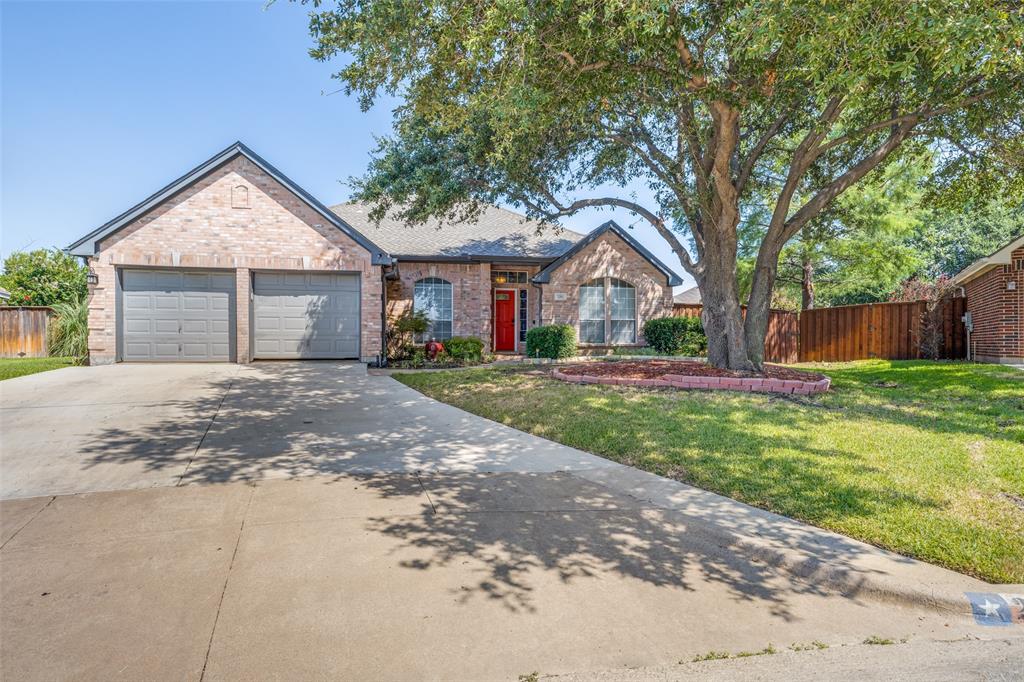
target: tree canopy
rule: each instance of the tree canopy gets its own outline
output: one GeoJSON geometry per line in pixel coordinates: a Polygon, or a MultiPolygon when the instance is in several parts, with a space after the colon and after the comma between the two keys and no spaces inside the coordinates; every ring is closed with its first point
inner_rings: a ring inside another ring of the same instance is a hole
{"type": "Polygon", "coordinates": [[[315,2],[309,18],[316,59],[347,58],[336,77],[368,108],[382,91],[401,97],[403,103],[394,112],[394,134],[383,140],[358,188],[361,197],[377,202],[376,216],[393,209],[412,222],[431,216],[466,218],[475,214],[481,202],[510,201],[537,218],[556,219],[593,206],[626,208],[655,226],[701,289],[712,364],[744,368],[761,365],[768,310],[782,248],[844,192],[881,165],[929,146],[939,151],[936,175],[949,192],[1018,191],[1024,92],[1024,25],[1020,3],[1000,0],[847,0],[749,0],[657,2],[638,0],[555,0],[538,4],[521,0],[398,0],[373,4],[342,0],[337,3],[315,2]],[[767,197],[768,210],[751,271],[747,315],[741,316],[737,279],[738,227],[745,210],[767,197]],[[644,205],[620,188],[646,182],[655,200],[644,205]],[[986,185],[969,183],[981,175],[993,179],[986,185]]]}
{"type": "Polygon", "coordinates": [[[23,306],[48,306],[63,302],[72,302],[84,299],[87,292],[86,269],[77,259],[58,249],[38,249],[26,252],[13,252],[4,260],[0,283],[11,295],[9,304],[23,306]]]}

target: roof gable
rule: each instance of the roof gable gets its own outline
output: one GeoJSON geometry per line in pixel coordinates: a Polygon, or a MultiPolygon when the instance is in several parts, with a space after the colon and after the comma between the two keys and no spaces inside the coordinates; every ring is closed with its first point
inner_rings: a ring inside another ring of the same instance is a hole
{"type": "Polygon", "coordinates": [[[391,259],[388,253],[338,216],[297,184],[240,142],[236,142],[126,211],[65,248],[72,256],[95,256],[100,241],[130,224],[138,218],[216,170],[239,155],[243,156],[307,204],[329,222],[371,253],[373,264],[389,264],[391,259]]]}
{"type": "Polygon", "coordinates": [[[668,286],[676,286],[682,283],[682,278],[670,269],[630,235],[614,221],[608,221],[594,230],[578,242],[560,257],[546,267],[531,280],[535,283],[549,283],[551,274],[584,248],[593,242],[602,235],[608,232],[612,232],[643,257],[653,266],[665,275],[668,286]]]}
{"type": "Polygon", "coordinates": [[[387,215],[376,223],[369,216],[372,206],[357,202],[334,205],[330,209],[399,259],[486,259],[499,260],[504,258],[549,261],[567,252],[583,235],[554,224],[543,223],[494,205],[485,205],[476,220],[446,222],[434,217],[421,224],[410,225],[397,216],[387,215]]]}

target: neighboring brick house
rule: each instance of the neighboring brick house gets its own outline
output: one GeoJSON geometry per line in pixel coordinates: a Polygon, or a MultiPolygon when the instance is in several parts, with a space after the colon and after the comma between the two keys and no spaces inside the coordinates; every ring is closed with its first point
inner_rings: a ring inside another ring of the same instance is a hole
{"type": "Polygon", "coordinates": [[[966,297],[967,310],[970,314],[973,328],[970,335],[970,357],[979,361],[1012,364],[1024,364],[1024,234],[989,256],[974,262],[954,277],[954,283],[963,289],[959,292],[966,297]]]}
{"type": "Polygon", "coordinates": [[[672,289],[681,279],[612,221],[584,236],[553,225],[544,225],[498,207],[486,207],[474,222],[429,223],[414,227],[386,218],[378,224],[369,220],[364,205],[345,204],[329,209],[241,143],[236,143],[67,248],[70,253],[85,258],[90,269],[89,336],[90,363],[125,361],[249,361],[254,359],[355,358],[371,362],[381,357],[386,324],[410,308],[425,310],[431,321],[430,336],[475,335],[497,352],[522,353],[527,329],[538,324],[569,323],[577,328],[584,351],[600,351],[616,345],[643,345],[641,327],[647,319],[672,314],[672,289]]]}

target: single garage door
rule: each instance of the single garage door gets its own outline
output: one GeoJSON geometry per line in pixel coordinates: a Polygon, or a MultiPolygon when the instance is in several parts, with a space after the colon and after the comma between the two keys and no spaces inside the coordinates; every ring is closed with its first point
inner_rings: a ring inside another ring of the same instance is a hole
{"type": "Polygon", "coordinates": [[[255,273],[254,285],[253,314],[254,358],[261,359],[343,359],[359,357],[360,321],[360,279],[358,274],[342,273],[255,273]]]}
{"type": "Polygon", "coordinates": [[[235,279],[233,273],[177,270],[123,270],[122,275],[122,361],[232,361],[234,346],[235,279]]]}

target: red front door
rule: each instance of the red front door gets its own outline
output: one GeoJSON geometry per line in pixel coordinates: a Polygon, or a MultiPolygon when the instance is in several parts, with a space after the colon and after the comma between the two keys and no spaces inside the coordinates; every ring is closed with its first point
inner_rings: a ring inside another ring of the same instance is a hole
{"type": "Polygon", "coordinates": [[[494,304],[494,332],[495,336],[494,345],[495,351],[515,351],[515,301],[514,290],[496,290],[494,304]]]}

